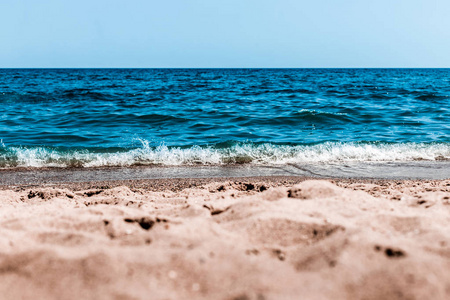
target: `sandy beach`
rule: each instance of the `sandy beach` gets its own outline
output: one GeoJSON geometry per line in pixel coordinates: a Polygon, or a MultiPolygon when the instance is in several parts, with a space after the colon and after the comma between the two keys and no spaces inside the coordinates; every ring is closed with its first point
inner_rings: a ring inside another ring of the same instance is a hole
{"type": "Polygon", "coordinates": [[[258,299],[450,299],[450,180],[368,180],[346,179],[320,180],[301,177],[253,177],[247,178],[174,179],[70,183],[6,186],[0,191],[0,296],[4,299],[258,299]]]}

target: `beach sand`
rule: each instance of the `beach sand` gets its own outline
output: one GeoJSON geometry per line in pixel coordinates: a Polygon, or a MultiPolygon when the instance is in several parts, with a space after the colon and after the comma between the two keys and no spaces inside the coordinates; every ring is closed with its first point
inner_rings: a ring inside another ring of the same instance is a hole
{"type": "Polygon", "coordinates": [[[282,177],[278,178],[178,179],[77,183],[62,183],[51,185],[4,187],[0,192],[0,299],[231,299],[237,300],[290,299],[450,299],[450,180],[406,181],[384,180],[317,180],[282,177]]]}

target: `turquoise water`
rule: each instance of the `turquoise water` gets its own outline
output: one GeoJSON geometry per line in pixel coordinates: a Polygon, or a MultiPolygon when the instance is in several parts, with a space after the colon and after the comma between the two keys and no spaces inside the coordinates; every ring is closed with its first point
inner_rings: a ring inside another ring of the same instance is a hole
{"type": "Polygon", "coordinates": [[[72,166],[80,167],[107,166],[217,164],[274,164],[355,161],[393,161],[450,160],[450,69],[0,69],[0,167],[7,168],[15,167],[72,166]]]}

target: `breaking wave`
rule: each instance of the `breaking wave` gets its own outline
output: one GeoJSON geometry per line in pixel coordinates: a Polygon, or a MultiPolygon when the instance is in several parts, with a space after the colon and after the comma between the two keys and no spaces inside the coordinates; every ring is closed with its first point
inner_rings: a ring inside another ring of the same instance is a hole
{"type": "Polygon", "coordinates": [[[148,141],[142,141],[142,146],[133,149],[119,148],[110,148],[70,149],[43,147],[21,147],[0,145],[0,168],[29,167],[95,167],[118,166],[153,165],[177,166],[182,165],[213,165],[236,164],[255,164],[262,165],[341,162],[378,162],[432,160],[450,160],[450,143],[392,143],[352,142],[348,143],[336,142],[328,142],[310,145],[283,145],[268,143],[241,143],[231,142],[207,146],[175,147],[169,147],[163,144],[155,147],[150,145],[148,141]]]}

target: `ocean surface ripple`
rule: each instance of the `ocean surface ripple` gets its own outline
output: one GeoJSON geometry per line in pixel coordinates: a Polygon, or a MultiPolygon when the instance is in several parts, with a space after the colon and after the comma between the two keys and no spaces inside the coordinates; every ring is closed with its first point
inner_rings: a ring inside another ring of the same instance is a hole
{"type": "Polygon", "coordinates": [[[0,69],[0,168],[27,167],[80,167],[148,165],[232,164],[275,164],[350,161],[387,161],[450,160],[450,69],[0,69]]]}

